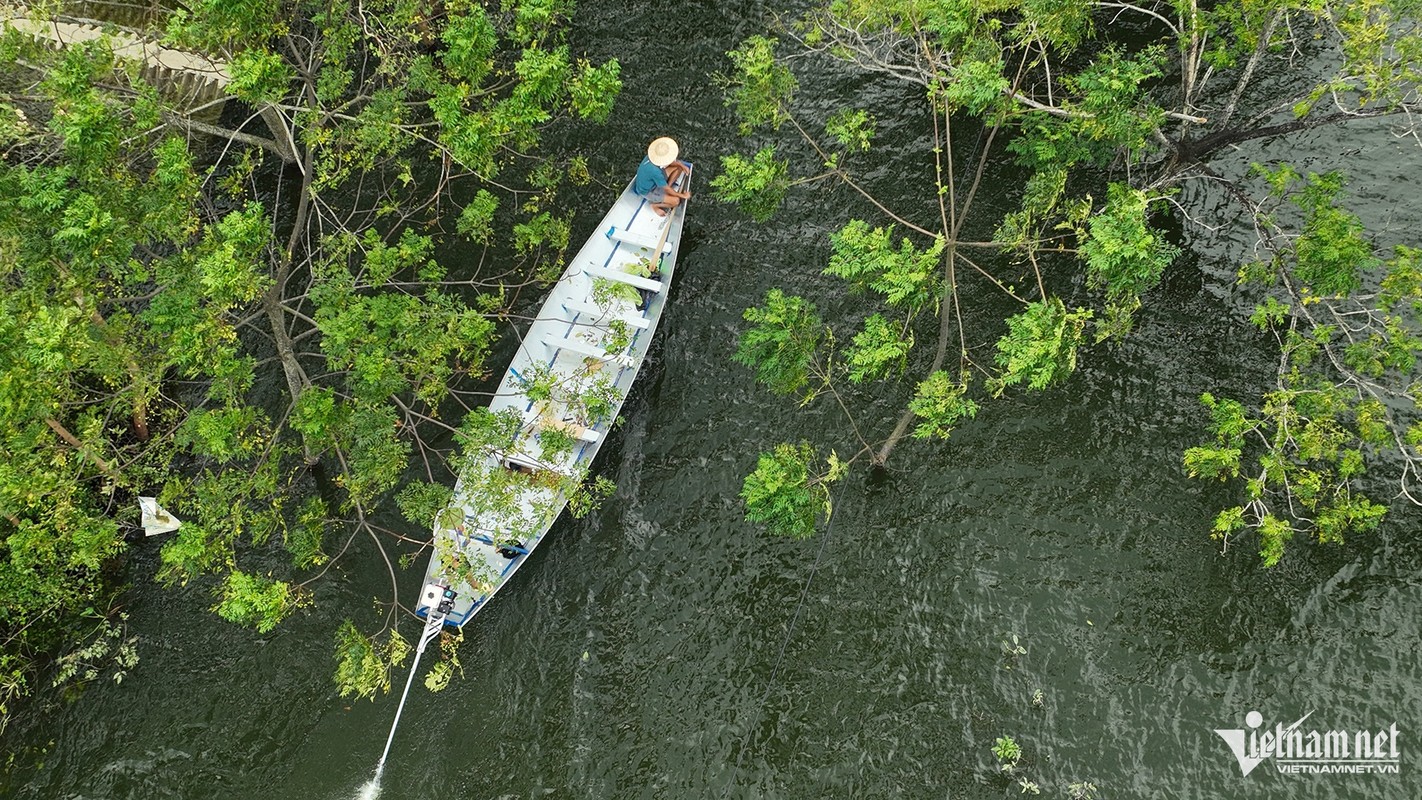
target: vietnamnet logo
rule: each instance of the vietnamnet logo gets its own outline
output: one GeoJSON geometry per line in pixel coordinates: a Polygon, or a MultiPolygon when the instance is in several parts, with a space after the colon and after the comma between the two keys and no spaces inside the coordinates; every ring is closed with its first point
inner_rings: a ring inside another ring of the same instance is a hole
{"type": "Polygon", "coordinates": [[[1226,743],[1237,760],[1242,775],[1246,776],[1265,760],[1273,759],[1275,768],[1282,773],[1374,773],[1397,774],[1400,763],[1398,743],[1400,734],[1395,721],[1386,729],[1349,731],[1335,730],[1321,731],[1300,729],[1312,712],[1289,725],[1276,724],[1273,729],[1260,729],[1264,719],[1258,711],[1249,711],[1244,719],[1248,729],[1214,729],[1226,743]]]}

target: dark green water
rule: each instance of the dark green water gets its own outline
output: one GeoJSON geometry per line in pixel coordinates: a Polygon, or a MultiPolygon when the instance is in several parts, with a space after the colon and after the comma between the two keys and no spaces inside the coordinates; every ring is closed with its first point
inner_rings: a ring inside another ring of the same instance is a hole
{"type": "MultiPolygon", "coordinates": [[[[1069,781],[1094,781],[1102,798],[1422,798],[1420,652],[1418,514],[1400,510],[1378,534],[1326,550],[1297,546],[1279,568],[1263,572],[1245,545],[1222,556],[1205,534],[1224,491],[1183,478],[1179,454],[1200,436],[1199,392],[1257,393],[1273,368],[1265,342],[1236,320],[1228,229],[1174,268],[1126,345],[1091,352],[1079,374],[1060,390],[992,403],[947,446],[903,445],[882,479],[855,472],[840,491],[836,524],[779,671],[770,681],[798,598],[822,541],[773,541],[742,521],[737,491],[758,450],[800,438],[849,449],[828,406],[799,411],[754,387],[749,372],[729,363],[742,310],[778,284],[810,296],[833,318],[867,312],[820,274],[828,234],[859,208],[840,192],[799,193],[772,225],[755,226],[709,200],[706,168],[692,210],[672,305],[621,430],[597,462],[620,490],[599,514],[560,523],[553,538],[466,633],[463,676],[441,695],[414,690],[384,777],[384,798],[1020,797],[1018,787],[995,773],[990,748],[996,736],[1013,735],[1025,749],[1022,771],[1055,798],[1069,781]],[[1284,776],[1265,765],[1243,778],[1214,728],[1240,728],[1249,709],[1286,724],[1309,712],[1317,729],[1401,728],[1401,775],[1284,776]],[[1027,652],[1013,659],[1002,648],[1014,634],[1027,652]]],[[[348,799],[372,774],[397,698],[351,704],[336,697],[332,682],[331,631],[344,615],[372,628],[386,579],[378,560],[355,558],[317,590],[317,606],[266,638],[216,620],[201,588],[163,591],[150,585],[156,546],[142,544],[133,561],[132,621],[143,659],[122,686],[99,686],[10,737],[12,795],[57,800],[180,798],[348,799]]],[[[612,8],[584,4],[579,45],[623,60],[627,85],[617,119],[593,147],[595,170],[633,169],[643,142],[659,132],[678,136],[688,157],[714,168],[716,154],[744,149],[705,74],[723,66],[722,52],[757,29],[768,8],[745,4],[612,8]]],[[[1422,164],[1417,152],[1375,130],[1366,134],[1321,133],[1278,147],[1320,169],[1362,159],[1363,210],[1403,241],[1420,216],[1391,190],[1422,164]]],[[[881,112],[895,155],[871,179],[902,202],[915,187],[892,187],[925,164],[920,119],[881,112]]],[[[896,88],[825,76],[805,88],[823,110],[858,100],[898,107],[913,98],[896,88]]],[[[594,223],[611,194],[580,203],[585,227],[594,223]]],[[[404,575],[409,600],[419,578],[404,575]]]]}

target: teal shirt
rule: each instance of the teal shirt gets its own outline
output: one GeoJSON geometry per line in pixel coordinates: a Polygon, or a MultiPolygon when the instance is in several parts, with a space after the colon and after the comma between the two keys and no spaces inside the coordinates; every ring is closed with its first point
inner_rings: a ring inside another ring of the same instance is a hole
{"type": "Polygon", "coordinates": [[[633,191],[639,195],[646,195],[658,187],[667,187],[668,183],[666,176],[662,169],[651,162],[649,158],[645,156],[638,168],[633,185],[633,191]]]}

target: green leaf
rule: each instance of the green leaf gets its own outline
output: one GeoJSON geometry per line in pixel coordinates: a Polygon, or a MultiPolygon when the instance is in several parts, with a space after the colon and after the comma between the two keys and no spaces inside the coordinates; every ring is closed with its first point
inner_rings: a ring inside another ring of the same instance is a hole
{"type": "Polygon", "coordinates": [[[946,87],[945,98],[950,110],[963,110],[974,116],[982,115],[990,108],[1003,102],[1005,93],[1011,86],[1011,82],[1003,73],[1003,63],[1001,59],[986,60],[969,59],[959,62],[951,73],[951,80],[946,87]]]}
{"type": "Polygon", "coordinates": [[[875,119],[867,112],[860,109],[841,109],[830,116],[826,123],[826,132],[838,141],[847,151],[869,151],[874,133],[875,119]]]}
{"type": "Polygon", "coordinates": [[[1291,310],[1290,306],[1282,304],[1272,296],[1266,298],[1262,304],[1256,305],[1254,312],[1250,315],[1250,321],[1262,331],[1266,331],[1271,327],[1282,326],[1291,310]]]}
{"type": "Polygon", "coordinates": [[[913,345],[913,337],[900,326],[892,324],[881,315],[875,313],[865,320],[862,330],[854,336],[851,346],[845,352],[849,380],[856,383],[883,377],[891,370],[904,371],[908,354],[913,345]]]}
{"type": "Polygon", "coordinates": [[[757,371],[757,380],[777,394],[793,394],[807,387],[824,327],[813,304],[800,297],[785,295],[779,288],[767,292],[763,306],[746,309],[742,317],[753,326],[741,335],[734,360],[757,371]]]}
{"type": "Polygon", "coordinates": [[[1378,262],[1363,234],[1363,225],[1357,216],[1337,206],[1334,201],[1341,192],[1343,181],[1338,173],[1310,174],[1303,190],[1294,200],[1305,214],[1304,230],[1295,244],[1296,272],[1301,281],[1319,295],[1330,296],[1345,295],[1360,288],[1362,272],[1375,267],[1378,262]]]}
{"type": "Polygon", "coordinates": [[[1117,304],[1135,299],[1157,285],[1164,270],[1179,254],[1179,248],[1168,243],[1148,226],[1147,213],[1149,195],[1122,184],[1110,184],[1107,204],[1089,219],[1089,234],[1079,247],[1087,265],[1088,282],[1094,288],[1104,291],[1109,302],[1117,304]]]}
{"type": "Polygon", "coordinates": [[[769,219],[781,204],[788,190],[787,163],[776,159],[774,148],[768,147],[760,150],[749,160],[735,154],[721,157],[722,173],[712,179],[711,186],[714,194],[718,199],[735,204],[759,223],[769,219]]]}
{"type": "Polygon", "coordinates": [[[1259,522],[1257,528],[1260,539],[1260,549],[1259,554],[1266,569],[1275,566],[1282,557],[1285,547],[1294,534],[1294,530],[1287,522],[1272,515],[1266,515],[1259,522]]]}
{"type": "Polygon", "coordinates": [[[1075,369],[1078,349],[1081,344],[1086,323],[1092,318],[1092,312],[1084,309],[1068,312],[1059,297],[1028,304],[1023,312],[1008,319],[1009,332],[997,342],[996,362],[1002,370],[996,378],[989,382],[989,388],[996,397],[1007,387],[1025,383],[1030,389],[1042,389],[1066,379],[1075,369]]]}
{"type": "Polygon", "coordinates": [[[743,135],[763,126],[778,128],[788,117],[787,109],[797,88],[797,82],[788,69],[775,60],[774,51],[777,41],[772,38],[757,35],[747,38],[739,48],[726,52],[734,66],[733,74],[722,79],[726,87],[725,105],[733,108],[741,121],[740,128],[743,135]]]}
{"type": "Polygon", "coordinates": [[[1191,447],[1184,452],[1184,465],[1190,478],[1208,477],[1222,479],[1239,477],[1241,452],[1238,448],[1213,447],[1191,447]]]}
{"type": "Polygon", "coordinates": [[[746,505],[746,520],[765,525],[772,534],[805,539],[813,534],[819,519],[827,519],[831,511],[827,486],[828,476],[815,477],[810,474],[810,464],[815,460],[814,447],[803,441],[798,445],[783,443],[776,446],[774,450],[760,455],[755,471],[746,477],[740,496],[746,505]]]}
{"type": "Polygon", "coordinates": [[[939,369],[918,385],[914,398],[909,402],[909,410],[921,420],[913,432],[915,438],[925,439],[930,438],[947,439],[961,421],[975,417],[979,409],[977,402],[965,397],[968,387],[966,376],[961,382],[953,382],[945,371],[939,369]]]}
{"type": "Polygon", "coordinates": [[[623,85],[620,79],[620,63],[615,59],[611,59],[601,65],[595,66],[585,60],[580,61],[577,74],[568,86],[573,110],[578,117],[600,123],[607,121],[623,85]]]}
{"type": "Polygon", "coordinates": [[[288,87],[295,78],[295,73],[276,53],[259,49],[249,49],[237,54],[229,63],[228,68],[231,78],[228,88],[236,96],[253,105],[276,103],[286,95],[288,87]]]}
{"type": "Polygon", "coordinates": [[[348,620],[342,622],[336,634],[335,653],[338,665],[334,677],[341,697],[363,697],[374,700],[377,693],[389,693],[391,686],[391,670],[401,665],[413,649],[392,627],[386,634],[383,642],[364,635],[348,620]]]}
{"type": "Polygon", "coordinates": [[[289,584],[248,574],[234,569],[227,577],[222,587],[219,601],[212,609],[223,618],[235,623],[254,628],[260,633],[268,633],[297,607],[297,596],[289,584]]]}
{"type": "Polygon", "coordinates": [[[891,305],[913,312],[937,300],[941,294],[940,263],[946,244],[940,237],[927,250],[919,250],[905,237],[896,248],[893,242],[893,228],[872,228],[863,220],[852,220],[831,237],[832,253],[825,274],[844,278],[857,291],[871,290],[879,294],[891,305]]]}

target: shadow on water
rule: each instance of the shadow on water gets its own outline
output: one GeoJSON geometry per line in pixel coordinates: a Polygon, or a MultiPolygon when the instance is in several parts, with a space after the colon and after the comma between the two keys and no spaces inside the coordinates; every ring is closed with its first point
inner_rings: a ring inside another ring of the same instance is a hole
{"type": "MultiPolygon", "coordinates": [[[[155,588],[156,550],[139,548],[132,561],[132,625],[141,637],[142,661],[122,686],[94,686],[77,705],[57,706],[6,743],[21,762],[8,793],[25,798],[344,798],[383,790],[386,797],[953,797],[1019,797],[1016,782],[997,772],[990,749],[997,736],[1013,736],[1025,749],[1021,771],[1058,798],[1070,782],[1093,781],[1105,797],[1417,797],[1419,762],[1408,746],[1400,776],[1286,776],[1260,771],[1243,780],[1214,729],[1238,727],[1249,709],[1288,723],[1311,710],[1320,728],[1412,727],[1421,704],[1419,514],[1400,510],[1380,533],[1333,548],[1297,546],[1276,570],[1263,571],[1243,544],[1222,555],[1205,534],[1225,491],[1185,479],[1179,454],[1201,436],[1201,391],[1257,392],[1272,368],[1265,342],[1236,321],[1228,242],[1213,243],[1173,273],[1133,337],[1115,349],[1097,348],[1065,387],[991,403],[946,446],[901,445],[889,467],[843,483],[836,528],[792,636],[786,636],[821,541],[773,541],[742,521],[738,490],[757,453],[779,441],[832,442],[838,413],[821,405],[799,411],[761,391],[730,359],[742,311],[775,285],[793,286],[836,314],[866,313],[820,273],[826,235],[855,211],[853,200],[832,192],[798,194],[773,225],[755,226],[708,199],[716,155],[745,149],[705,74],[725,67],[723,52],[756,29],[771,5],[582,5],[576,48],[623,59],[626,87],[615,120],[590,143],[594,172],[630,171],[653,133],[672,133],[705,166],[668,318],[622,428],[595,467],[620,486],[613,500],[583,520],[566,520],[465,636],[462,675],[441,695],[414,690],[382,780],[362,784],[381,749],[396,701],[342,702],[333,690],[331,633],[342,617],[371,621],[388,579],[374,553],[358,553],[318,586],[315,608],[264,637],[215,619],[205,587],[155,588]]],[[[899,98],[899,90],[825,74],[805,83],[826,112],[856,95],[899,98]]],[[[911,117],[889,127],[905,161],[917,157],[911,117]]],[[[1292,146],[1328,152],[1333,144],[1314,136],[1292,146]]],[[[607,198],[580,200],[585,217],[607,198]]],[[[1392,171],[1396,157],[1361,166],[1392,171]]]]}

